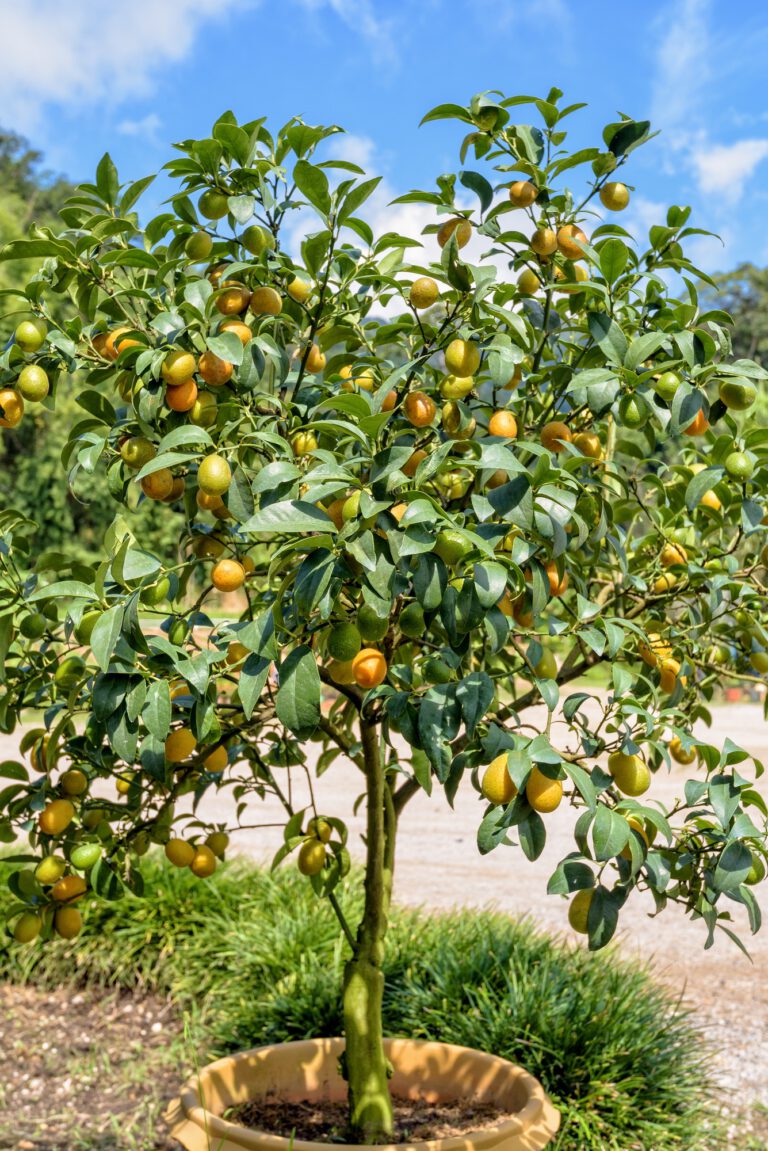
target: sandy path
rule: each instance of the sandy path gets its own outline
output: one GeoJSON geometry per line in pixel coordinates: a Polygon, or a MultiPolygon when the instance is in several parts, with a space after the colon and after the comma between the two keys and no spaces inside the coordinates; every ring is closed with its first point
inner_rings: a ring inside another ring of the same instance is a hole
{"type": "MultiPolygon", "coordinates": [[[[411,802],[402,819],[396,874],[396,899],[407,904],[436,908],[492,906],[512,914],[530,914],[537,925],[556,933],[568,933],[566,900],[546,895],[546,883],[556,862],[572,847],[573,813],[567,808],[547,817],[548,845],[540,859],[530,864],[518,849],[501,847],[486,857],[479,856],[474,840],[483,805],[469,784],[461,788],[453,811],[439,790],[430,797],[420,792],[411,802]]],[[[651,919],[644,897],[634,896],[621,914],[619,951],[651,961],[658,976],[687,995],[720,1051],[717,1070],[724,1089],[742,1092],[742,1101],[768,1104],[768,927],[748,941],[752,963],[724,936],[719,935],[712,950],[703,951],[705,933],[702,922],[692,923],[675,907],[670,907],[660,919],[651,919]]],[[[352,765],[344,761],[322,776],[315,784],[319,810],[345,818],[350,827],[350,849],[360,859],[362,819],[352,811],[360,789],[360,775],[352,765]]],[[[711,742],[718,743],[729,734],[756,756],[768,761],[768,727],[757,705],[732,705],[716,710],[711,742]]],[[[233,843],[237,850],[261,862],[269,861],[282,840],[278,827],[236,833],[233,843]]],[[[650,795],[664,803],[680,795],[683,781],[693,769],[680,767],[673,775],[658,774],[650,795]]],[[[277,803],[258,804],[242,822],[259,823],[281,818],[277,803]]],[[[232,811],[231,801],[222,795],[205,808],[208,819],[226,818],[232,811]]],[[[14,754],[14,741],[0,736],[0,755],[14,754]]],[[[756,893],[765,905],[768,892],[767,881],[756,893]]],[[[765,776],[758,785],[768,797],[768,783],[765,776]]],[[[299,776],[296,772],[296,801],[300,795],[299,776]]],[[[734,919],[744,923],[734,904],[734,919]]]]}

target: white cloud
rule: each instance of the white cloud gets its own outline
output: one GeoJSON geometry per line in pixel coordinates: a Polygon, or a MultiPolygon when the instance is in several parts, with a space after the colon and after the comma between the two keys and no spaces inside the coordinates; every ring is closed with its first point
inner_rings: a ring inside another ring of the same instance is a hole
{"type": "Polygon", "coordinates": [[[146,140],[154,141],[158,140],[158,131],[162,122],[160,118],[156,113],[152,112],[139,119],[125,119],[117,124],[117,133],[132,137],[141,137],[146,140]]]}
{"type": "Polygon", "coordinates": [[[768,139],[743,139],[728,145],[710,145],[693,151],[691,158],[696,172],[699,190],[705,194],[714,194],[732,206],[741,199],[745,186],[757,167],[768,155],[768,139]]]}
{"type": "Polygon", "coordinates": [[[12,0],[0,0],[0,20],[5,48],[0,77],[0,105],[5,123],[27,133],[37,130],[46,106],[53,104],[73,109],[99,103],[114,105],[149,94],[159,71],[188,57],[201,26],[209,19],[221,19],[223,10],[230,16],[237,10],[249,6],[249,0],[232,0],[225,10],[218,0],[114,0],[109,5],[100,0],[75,0],[66,4],[58,0],[38,0],[34,5],[12,0]]]}
{"type": "Polygon", "coordinates": [[[381,19],[377,14],[373,0],[299,0],[300,4],[311,12],[322,12],[328,8],[343,22],[367,42],[371,51],[374,63],[378,66],[393,66],[398,63],[399,55],[397,51],[394,22],[389,19],[381,19]]]}

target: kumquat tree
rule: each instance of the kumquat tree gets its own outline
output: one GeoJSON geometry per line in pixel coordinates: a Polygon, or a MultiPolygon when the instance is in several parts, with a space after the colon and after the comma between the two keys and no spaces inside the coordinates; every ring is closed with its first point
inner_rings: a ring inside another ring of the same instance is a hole
{"type": "Polygon", "coordinates": [[[361,213],[379,182],[332,154],[336,129],[292,121],[273,135],[263,119],[241,125],[225,112],[207,139],[183,141],[165,171],[178,184],[162,213],[142,224],[135,205],[153,178],[122,186],[108,154],[61,211],[62,230],[39,228],[5,246],[2,260],[39,259],[27,291],[3,293],[14,332],[0,358],[0,423],[6,436],[24,418],[54,418],[57,395],[73,393],[82,412],[63,454],[61,484],[105,470],[116,511],[102,551],[90,564],[35,550],[35,525],[6,507],[0,514],[0,725],[6,734],[25,723],[20,759],[0,764],[0,840],[17,844],[9,931],[20,944],[79,933],[84,896],[111,899],[142,891],[141,858],[154,843],[204,881],[260,798],[275,796],[285,811],[284,844],[274,862],[291,861],[336,912],[350,951],[342,987],[351,1132],[373,1143],[393,1124],[382,1038],[382,970],[399,816],[418,790],[476,788],[480,852],[516,843],[529,860],[543,852],[550,813],[563,804],[572,812],[573,847],[551,876],[549,892],[568,899],[569,922],[596,950],[610,941],[634,888],[651,892],[658,912],[673,902],[704,923],[707,946],[738,904],[755,932],[761,919],[752,888],[766,872],[766,808],[753,783],[762,769],[734,741],[717,748],[700,736],[716,686],[728,679],[765,685],[768,666],[767,430],[749,414],[767,371],[730,353],[728,314],[699,308],[696,283],[708,279],[685,258],[689,209],[672,206],[641,250],[619,221],[633,190],[621,178],[651,125],[623,117],[605,127],[600,145],[569,153],[564,126],[574,112],[554,89],[545,100],[489,94],[433,109],[424,120],[452,119],[462,126],[461,171],[399,198],[425,216],[423,235],[375,234],[361,213]],[[337,885],[350,869],[346,825],[331,812],[296,806],[290,777],[328,769],[345,756],[359,769],[367,816],[363,918],[349,923],[337,885]],[[132,531],[132,513],[143,500],[165,504],[179,541],[172,554],[153,554],[132,531]],[[654,800],[654,777],[676,763],[692,770],[671,810],[654,800]],[[209,795],[231,792],[232,826],[205,818],[209,795]],[[540,126],[512,122],[523,108],[540,126]]]}

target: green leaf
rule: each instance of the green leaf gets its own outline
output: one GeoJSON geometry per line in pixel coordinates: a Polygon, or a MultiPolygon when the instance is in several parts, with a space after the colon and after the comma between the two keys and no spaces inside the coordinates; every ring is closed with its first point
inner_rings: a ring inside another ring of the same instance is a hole
{"type": "Polygon", "coordinates": [[[597,808],[592,828],[592,836],[595,859],[599,861],[605,861],[617,856],[626,845],[630,834],[629,824],[625,818],[602,803],[597,808]]]}
{"type": "Polygon", "coordinates": [[[460,182],[466,187],[475,192],[480,201],[481,213],[484,214],[492,204],[494,196],[493,188],[486,178],[479,173],[469,170],[464,170],[459,173],[460,182]]]}
{"type": "Polygon", "coordinates": [[[302,645],[293,650],[279,668],[279,687],[275,700],[277,717],[298,739],[306,739],[317,729],[320,719],[321,682],[314,654],[309,647],[302,645]]]}
{"type": "Polygon", "coordinates": [[[538,859],[546,844],[546,829],[543,819],[536,811],[531,811],[529,815],[517,825],[517,830],[520,840],[520,844],[525,855],[531,861],[538,859]]]}
{"type": "Polygon", "coordinates": [[[601,270],[608,284],[613,284],[623,274],[629,259],[629,249],[619,238],[611,238],[602,243],[599,250],[599,261],[601,270]]]}
{"type": "Polygon", "coordinates": [[[665,344],[668,337],[665,332],[649,332],[632,340],[624,359],[624,366],[633,371],[665,344]]]}
{"type": "Polygon", "coordinates": [[[145,725],[150,734],[160,741],[164,741],[170,729],[172,710],[169,684],[167,680],[161,679],[155,681],[150,685],[142,712],[142,716],[145,725]]]}
{"type": "Polygon", "coordinates": [[[610,362],[621,365],[628,351],[628,340],[619,326],[608,314],[593,312],[588,317],[588,325],[591,336],[601,348],[610,362]]]}
{"type": "Polygon", "coordinates": [[[423,116],[420,122],[420,126],[428,122],[441,119],[457,119],[468,123],[472,123],[472,118],[467,109],[457,104],[451,103],[446,103],[437,106],[423,116]]]}
{"type": "Polygon", "coordinates": [[[579,890],[589,889],[594,886],[594,877],[590,867],[574,854],[561,861],[548,881],[547,890],[548,894],[566,895],[579,890]]]}
{"type": "Polygon", "coordinates": [[[376,177],[359,184],[352,188],[342,202],[338,214],[338,219],[341,224],[348,220],[373,192],[380,182],[381,177],[376,177]]]}
{"type": "Polygon", "coordinates": [[[686,488],[685,499],[686,506],[691,512],[698,506],[703,495],[717,484],[724,474],[724,467],[711,467],[694,475],[686,488]]]}
{"type": "Polygon", "coordinates": [[[237,335],[233,332],[224,332],[219,335],[206,338],[206,345],[212,353],[237,366],[241,364],[245,353],[245,348],[237,335]]]}
{"type": "Polygon", "coordinates": [[[102,670],[106,671],[109,665],[111,657],[121,631],[124,612],[123,604],[119,604],[109,609],[101,614],[94,627],[90,642],[94,657],[102,670]]]}
{"type": "Polygon", "coordinates": [[[479,721],[484,717],[494,698],[494,689],[493,682],[485,672],[476,671],[471,673],[460,680],[456,687],[456,697],[460,705],[467,733],[471,737],[479,721]]]}
{"type": "Polygon", "coordinates": [[[69,599],[84,599],[92,601],[97,601],[99,597],[93,588],[79,581],[67,580],[53,583],[44,587],[40,587],[27,597],[27,602],[33,602],[50,599],[64,600],[69,599]]]}
{"type": "Polygon", "coordinates": [[[294,167],[293,178],[299,190],[306,198],[323,216],[327,217],[330,210],[331,202],[328,179],[324,172],[319,168],[300,158],[294,167]]]}
{"type": "Polygon", "coordinates": [[[738,888],[748,876],[753,862],[752,855],[748,847],[743,843],[736,841],[728,844],[721,854],[716,867],[713,880],[714,887],[720,892],[731,892],[738,888]]]}
{"type": "Polygon", "coordinates": [[[114,206],[117,200],[119,189],[119,184],[117,171],[109,153],[105,153],[97,165],[96,174],[96,186],[99,195],[109,206],[114,206]]]}
{"type": "Polygon", "coordinates": [[[337,530],[333,522],[327,514],[313,504],[297,500],[276,502],[261,509],[241,526],[243,531],[253,533],[269,532],[276,533],[300,533],[318,531],[335,534],[337,530]]]}

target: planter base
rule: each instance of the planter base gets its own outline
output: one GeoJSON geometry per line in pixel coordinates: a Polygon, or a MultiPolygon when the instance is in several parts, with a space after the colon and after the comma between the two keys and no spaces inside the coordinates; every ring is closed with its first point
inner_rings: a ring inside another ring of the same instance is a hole
{"type": "MultiPolygon", "coordinates": [[[[220,1117],[227,1109],[258,1097],[277,1096],[285,1100],[346,1099],[346,1084],[338,1072],[338,1059],[344,1049],[344,1039],[317,1039],[259,1048],[214,1062],[190,1079],[167,1113],[172,1135],[189,1151],[328,1151],[329,1144],[289,1139],[243,1127],[220,1117]]],[[[376,1151],[537,1151],[547,1146],[558,1129],[561,1119],[536,1079],[520,1067],[498,1057],[459,1046],[427,1041],[385,1039],[385,1048],[394,1070],[391,1082],[392,1095],[407,1098],[421,1098],[435,1102],[465,1098],[493,1102],[514,1116],[497,1126],[451,1138],[380,1146],[376,1151]]],[[[363,1151],[362,1147],[347,1144],[346,1151],[363,1151]]]]}

